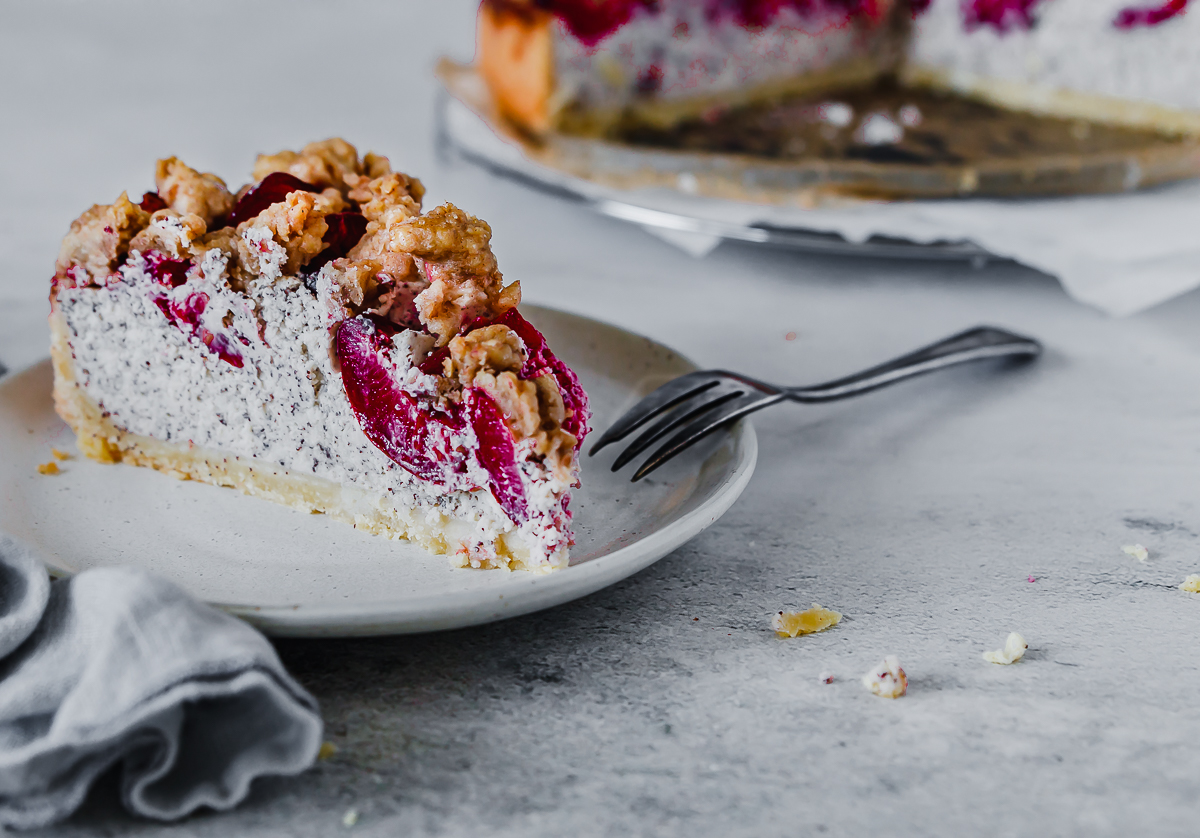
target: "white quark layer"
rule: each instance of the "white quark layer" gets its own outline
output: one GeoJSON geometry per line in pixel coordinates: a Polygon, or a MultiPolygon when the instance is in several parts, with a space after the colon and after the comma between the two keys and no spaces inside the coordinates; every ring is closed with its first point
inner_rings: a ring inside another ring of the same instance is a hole
{"type": "Polygon", "coordinates": [[[656,11],[643,12],[591,49],[573,37],[561,21],[555,20],[556,75],[561,103],[576,102],[590,109],[620,108],[639,95],[639,82],[653,68],[662,75],[655,97],[667,101],[717,95],[782,81],[836,67],[856,59],[869,59],[879,40],[865,26],[846,22],[844,13],[833,11],[802,15],[791,8],[782,9],[770,26],[751,30],[724,16],[717,25],[706,19],[706,6],[693,0],[660,0],[656,11]]]}
{"type": "Polygon", "coordinates": [[[1158,5],[1152,0],[1046,0],[1035,7],[1037,23],[1032,29],[1001,32],[988,25],[966,32],[960,0],[934,0],[928,10],[917,19],[911,57],[916,65],[946,72],[955,86],[966,87],[979,78],[1024,84],[1052,90],[1070,90],[1123,99],[1139,100],[1180,109],[1200,110],[1200,9],[1191,9],[1156,26],[1119,29],[1112,25],[1120,10],[1131,6],[1158,5]]]}
{"type": "MultiPolygon", "coordinates": [[[[186,283],[173,291],[156,282],[136,252],[106,286],[61,289],[56,301],[70,332],[77,381],[118,428],[163,441],[194,445],[264,461],[298,475],[306,474],[389,498],[396,507],[425,509],[431,527],[444,515],[469,525],[480,543],[489,543],[511,531],[553,563],[565,555],[567,537],[556,527],[569,485],[555,479],[538,463],[523,463],[532,518],[518,530],[487,490],[452,491],[415,477],[380,451],[362,432],[334,366],[328,300],[321,300],[294,277],[255,280],[245,295],[228,288],[223,254],[209,250],[200,269],[193,268],[186,283]],[[244,359],[240,369],[212,352],[188,328],[172,324],[153,300],[165,294],[179,303],[199,291],[210,298],[200,321],[211,332],[246,336],[249,346],[236,339],[230,344],[244,359]]],[[[410,390],[429,390],[434,380],[414,367],[431,348],[431,338],[412,331],[395,336],[397,377],[410,390]]],[[[468,474],[474,486],[487,486],[486,473],[468,474]]],[[[470,447],[474,442],[470,427],[457,442],[470,447]]]]}

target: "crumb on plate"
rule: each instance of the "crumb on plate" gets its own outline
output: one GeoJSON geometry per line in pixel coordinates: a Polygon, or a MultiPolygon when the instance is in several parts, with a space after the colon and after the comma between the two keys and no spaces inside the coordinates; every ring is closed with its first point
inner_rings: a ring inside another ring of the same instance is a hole
{"type": "Polygon", "coordinates": [[[890,654],[879,664],[866,673],[862,678],[863,685],[874,694],[885,698],[894,699],[905,695],[907,691],[907,677],[896,656],[890,654]]]}
{"type": "Polygon", "coordinates": [[[56,460],[62,461],[71,459],[72,455],[69,453],[56,448],[52,447],[51,452],[53,456],[56,460]]]}
{"type": "Polygon", "coordinates": [[[810,609],[800,612],[785,612],[781,611],[772,617],[771,628],[781,637],[791,637],[823,631],[837,625],[842,618],[842,614],[824,608],[815,602],[810,609]]]}
{"type": "Polygon", "coordinates": [[[49,475],[58,474],[60,470],[54,460],[46,463],[40,464],[37,467],[38,474],[49,475]]]}
{"type": "Polygon", "coordinates": [[[1008,635],[1003,649],[984,652],[982,656],[987,662],[1003,665],[1013,664],[1022,659],[1028,646],[1024,638],[1018,632],[1012,632],[1008,635]]]}
{"type": "Polygon", "coordinates": [[[1180,586],[1181,590],[1193,593],[1200,593],[1200,574],[1193,574],[1186,577],[1185,581],[1180,586]]]}
{"type": "Polygon", "coordinates": [[[1122,547],[1123,552],[1135,558],[1140,562],[1146,562],[1148,558],[1148,552],[1147,548],[1140,544],[1134,544],[1132,545],[1126,545],[1122,547]]]}

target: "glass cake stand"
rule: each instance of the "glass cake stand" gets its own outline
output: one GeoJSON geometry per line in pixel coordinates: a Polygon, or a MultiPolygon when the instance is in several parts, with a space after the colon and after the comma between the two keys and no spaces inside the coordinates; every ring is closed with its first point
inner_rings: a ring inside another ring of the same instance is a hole
{"type": "Polygon", "coordinates": [[[657,230],[783,248],[806,253],[911,260],[966,261],[978,266],[1000,259],[972,242],[919,243],[877,235],[861,243],[848,240],[839,234],[757,221],[743,223],[711,217],[712,202],[703,196],[667,195],[660,191],[630,191],[610,189],[543,164],[526,156],[519,142],[496,134],[486,120],[449,92],[443,91],[437,106],[437,148],[446,159],[464,161],[490,173],[560,199],[581,204],[602,215],[657,230]]]}
{"type": "MultiPolygon", "coordinates": [[[[703,254],[721,239],[787,248],[809,253],[897,259],[982,262],[1001,259],[974,242],[931,234],[918,241],[879,234],[848,238],[816,221],[814,210],[864,216],[875,207],[914,202],[964,199],[1007,200],[1120,193],[1200,175],[1200,140],[1137,129],[1036,116],[913,89],[895,88],[849,94],[862,114],[884,102],[890,107],[910,98],[923,102],[924,127],[904,135],[904,145],[871,148],[859,146],[793,157],[754,150],[780,141],[769,134],[771,119],[802,111],[803,102],[762,107],[770,113],[735,112],[713,125],[693,124],[620,141],[556,134],[534,142],[496,114],[484,85],[471,67],[444,60],[437,69],[444,89],[437,111],[438,148],[448,157],[467,161],[494,174],[656,232],[690,250],[703,254]],[[736,153],[712,148],[738,147],[739,141],[748,147],[736,153]]],[[[840,228],[870,234],[863,226],[840,228]]],[[[809,148],[824,141],[813,133],[809,148]]]]}

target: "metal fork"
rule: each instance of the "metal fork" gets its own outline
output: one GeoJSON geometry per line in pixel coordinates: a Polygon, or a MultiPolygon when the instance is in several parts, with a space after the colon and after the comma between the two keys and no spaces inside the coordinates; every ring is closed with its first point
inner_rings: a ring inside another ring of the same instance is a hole
{"type": "Polygon", "coordinates": [[[644,431],[616,458],[611,471],[617,471],[659,439],[679,429],[636,470],[631,479],[636,482],[706,436],[744,416],[780,402],[821,403],[852,397],[927,373],[968,362],[997,358],[1015,358],[1029,360],[1041,355],[1041,343],[996,327],[982,326],[973,328],[856,374],[808,387],[781,387],[725,370],[698,371],[682,375],[653,391],[615,422],[590,449],[589,457],[659,416],[663,417],[644,431]]]}

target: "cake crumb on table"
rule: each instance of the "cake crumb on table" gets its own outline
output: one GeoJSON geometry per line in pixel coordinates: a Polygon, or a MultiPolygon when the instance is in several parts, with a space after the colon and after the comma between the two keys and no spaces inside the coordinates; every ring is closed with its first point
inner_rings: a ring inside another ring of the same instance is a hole
{"type": "Polygon", "coordinates": [[[862,684],[874,694],[885,698],[894,699],[905,695],[907,691],[907,677],[896,656],[890,654],[862,677],[862,684]]]}
{"type": "Polygon", "coordinates": [[[1185,581],[1179,586],[1181,590],[1193,593],[1200,593],[1200,574],[1193,574],[1186,577],[1185,581]]]}
{"type": "Polygon", "coordinates": [[[1131,545],[1126,545],[1122,547],[1123,552],[1135,558],[1140,562],[1146,562],[1149,554],[1147,548],[1140,544],[1135,544],[1131,545]]]}
{"type": "Polygon", "coordinates": [[[842,618],[842,614],[824,608],[815,602],[810,609],[800,612],[785,612],[781,611],[772,617],[771,628],[781,637],[791,637],[823,631],[837,625],[842,618]]]}
{"type": "Polygon", "coordinates": [[[984,652],[982,656],[987,662],[1003,665],[1010,665],[1022,659],[1028,646],[1023,636],[1016,632],[1012,632],[1008,635],[1003,649],[984,652]]]}
{"type": "Polygon", "coordinates": [[[51,452],[55,459],[61,461],[72,459],[72,455],[69,453],[56,448],[52,447],[51,452]]]}
{"type": "Polygon", "coordinates": [[[325,760],[331,757],[337,753],[339,749],[332,741],[324,741],[320,747],[317,757],[318,760],[325,760]]]}
{"type": "Polygon", "coordinates": [[[58,474],[60,471],[57,464],[52,461],[37,465],[37,469],[38,473],[44,475],[51,475],[58,474]]]}

